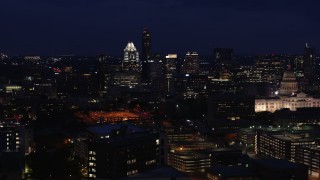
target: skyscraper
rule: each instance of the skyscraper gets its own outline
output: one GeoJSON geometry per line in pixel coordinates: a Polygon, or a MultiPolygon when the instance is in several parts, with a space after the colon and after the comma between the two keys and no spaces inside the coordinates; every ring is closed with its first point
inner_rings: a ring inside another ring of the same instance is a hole
{"type": "Polygon", "coordinates": [[[169,54],[166,56],[165,69],[165,75],[166,83],[165,88],[166,86],[166,92],[170,92],[174,91],[174,77],[176,73],[177,63],[177,54],[169,54]]]}
{"type": "Polygon", "coordinates": [[[311,47],[307,44],[306,43],[304,54],[303,64],[304,68],[304,76],[310,81],[311,81],[315,80],[316,74],[316,54],[315,49],[311,47]]]}
{"type": "Polygon", "coordinates": [[[134,42],[128,42],[128,43],[125,49],[124,50],[124,58],[122,63],[122,67],[124,71],[137,72],[141,72],[141,67],[140,63],[139,54],[136,48],[133,43],[134,42]]]}
{"type": "Polygon", "coordinates": [[[120,72],[116,72],[113,77],[113,85],[117,87],[129,88],[133,88],[137,87],[140,83],[141,75],[141,63],[139,58],[139,54],[136,48],[132,42],[129,42],[124,50],[124,57],[122,63],[122,71],[120,72]]]}
{"type": "Polygon", "coordinates": [[[230,74],[230,69],[231,71],[233,64],[234,66],[233,55],[233,49],[227,48],[215,48],[214,51],[214,59],[215,71],[217,78],[225,79],[229,79],[231,75],[230,74]]]}
{"type": "Polygon", "coordinates": [[[164,90],[164,83],[163,85],[164,80],[165,62],[165,56],[164,56],[160,54],[154,54],[151,61],[150,59],[148,62],[149,72],[149,79],[151,84],[155,91],[156,90],[164,90]]]}
{"type": "Polygon", "coordinates": [[[149,61],[151,57],[151,34],[149,30],[150,29],[144,28],[142,35],[142,57],[141,55],[142,64],[141,62],[142,68],[142,77],[144,80],[148,80],[149,78],[150,68],[148,63],[148,59],[149,61]]]}
{"type": "Polygon", "coordinates": [[[191,74],[198,73],[199,69],[199,62],[198,53],[196,52],[187,52],[187,53],[184,60],[182,70],[183,73],[187,74],[191,74]]]}
{"type": "Polygon", "coordinates": [[[97,56],[98,64],[97,71],[98,79],[99,87],[99,91],[105,91],[106,87],[105,89],[105,78],[104,80],[105,72],[105,64],[106,56],[103,54],[98,54],[97,56]]]}

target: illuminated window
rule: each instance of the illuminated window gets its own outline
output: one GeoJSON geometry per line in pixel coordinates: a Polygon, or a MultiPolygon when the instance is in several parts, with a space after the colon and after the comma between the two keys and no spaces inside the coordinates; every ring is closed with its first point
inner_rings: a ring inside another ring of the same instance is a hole
{"type": "Polygon", "coordinates": [[[136,159],[131,159],[133,160],[127,160],[127,164],[131,164],[136,163],[136,159]]]}
{"type": "Polygon", "coordinates": [[[89,166],[95,166],[95,163],[91,162],[90,161],[89,166]]]}
{"type": "Polygon", "coordinates": [[[89,151],[89,154],[92,155],[96,155],[96,152],[94,151],[89,151]]]}
{"type": "Polygon", "coordinates": [[[144,164],[149,165],[153,164],[157,161],[154,160],[149,160],[151,161],[146,161],[146,163],[144,164]]]}

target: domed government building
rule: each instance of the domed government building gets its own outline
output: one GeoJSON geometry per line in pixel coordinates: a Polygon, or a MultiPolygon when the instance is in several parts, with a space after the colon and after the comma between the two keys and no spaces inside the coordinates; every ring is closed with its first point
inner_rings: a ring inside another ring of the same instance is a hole
{"type": "Polygon", "coordinates": [[[295,111],[299,108],[305,108],[320,107],[320,99],[314,98],[302,92],[298,92],[298,83],[294,72],[289,67],[287,71],[284,72],[280,86],[278,97],[263,99],[255,99],[255,112],[261,112],[265,111],[274,112],[285,108],[290,110],[291,111],[295,111]]]}
{"type": "Polygon", "coordinates": [[[279,95],[282,96],[289,96],[294,95],[297,91],[298,93],[298,83],[295,75],[294,72],[289,69],[288,70],[284,72],[280,86],[279,95]]]}

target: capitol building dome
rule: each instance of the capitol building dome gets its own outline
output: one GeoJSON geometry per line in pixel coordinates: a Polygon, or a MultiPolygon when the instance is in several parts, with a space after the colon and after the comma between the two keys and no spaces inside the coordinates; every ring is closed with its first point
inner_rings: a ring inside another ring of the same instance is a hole
{"type": "Polygon", "coordinates": [[[282,96],[288,96],[292,95],[298,91],[298,83],[295,75],[293,71],[290,70],[290,66],[287,71],[285,71],[280,84],[280,88],[279,95],[282,96]]]}

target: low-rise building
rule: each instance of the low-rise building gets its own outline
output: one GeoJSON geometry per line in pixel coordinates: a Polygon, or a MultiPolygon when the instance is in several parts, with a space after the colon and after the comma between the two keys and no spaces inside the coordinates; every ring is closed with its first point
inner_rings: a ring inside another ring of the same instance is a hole
{"type": "Polygon", "coordinates": [[[298,146],[308,145],[312,145],[315,144],[315,139],[307,137],[309,135],[291,134],[280,134],[274,135],[266,133],[262,133],[258,135],[260,139],[255,143],[257,143],[258,151],[257,153],[263,155],[268,156],[279,159],[285,159],[290,161],[295,162],[295,156],[296,150],[298,146]]]}
{"type": "Polygon", "coordinates": [[[173,150],[168,153],[168,165],[178,170],[178,171],[190,174],[205,173],[206,168],[209,168],[211,165],[211,158],[209,154],[196,152],[194,151],[173,150]]]}
{"type": "Polygon", "coordinates": [[[297,147],[296,151],[296,155],[295,160],[296,162],[304,164],[308,166],[308,173],[312,178],[316,178],[319,179],[320,177],[320,146],[318,145],[313,145],[309,146],[301,146],[297,147]]]}

